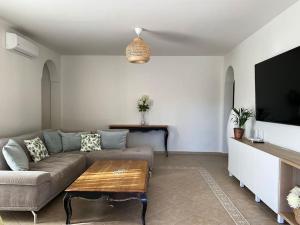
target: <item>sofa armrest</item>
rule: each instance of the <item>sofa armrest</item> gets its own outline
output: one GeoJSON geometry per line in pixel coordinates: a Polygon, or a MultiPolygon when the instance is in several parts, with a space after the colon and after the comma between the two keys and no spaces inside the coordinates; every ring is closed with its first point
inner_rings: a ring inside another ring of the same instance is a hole
{"type": "Polygon", "coordinates": [[[49,181],[50,183],[51,177],[49,172],[37,171],[6,171],[2,170],[1,172],[0,170],[0,185],[38,185],[49,181]]]}

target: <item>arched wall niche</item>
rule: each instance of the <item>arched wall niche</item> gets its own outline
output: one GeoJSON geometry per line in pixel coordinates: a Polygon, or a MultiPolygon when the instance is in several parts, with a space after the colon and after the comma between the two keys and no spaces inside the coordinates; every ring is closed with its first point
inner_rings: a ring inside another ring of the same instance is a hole
{"type": "Polygon", "coordinates": [[[60,80],[57,68],[55,64],[52,60],[46,60],[43,66],[42,72],[41,85],[41,129],[52,128],[60,128],[61,114],[61,97],[60,80]]]}
{"type": "Polygon", "coordinates": [[[228,152],[228,139],[231,135],[232,125],[231,127],[230,120],[230,116],[233,106],[234,108],[235,96],[235,87],[234,70],[232,66],[229,66],[226,71],[225,77],[224,96],[224,100],[223,119],[223,150],[224,152],[228,152]]]}

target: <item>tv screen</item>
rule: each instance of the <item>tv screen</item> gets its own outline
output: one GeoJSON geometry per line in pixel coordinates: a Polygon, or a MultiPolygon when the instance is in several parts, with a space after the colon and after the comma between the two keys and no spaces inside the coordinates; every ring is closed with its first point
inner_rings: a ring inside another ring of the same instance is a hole
{"type": "Polygon", "coordinates": [[[300,125],[300,47],[298,47],[289,51],[257,64],[255,66],[255,76],[256,110],[256,118],[258,121],[262,121],[295,125],[300,125]]]}

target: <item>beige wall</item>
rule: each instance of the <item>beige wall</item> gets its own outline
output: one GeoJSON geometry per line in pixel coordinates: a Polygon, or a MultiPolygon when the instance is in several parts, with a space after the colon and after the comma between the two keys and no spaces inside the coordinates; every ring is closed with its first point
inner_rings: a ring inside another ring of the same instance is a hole
{"type": "MultiPolygon", "coordinates": [[[[19,134],[30,131],[41,129],[41,80],[44,63],[48,60],[52,60],[57,69],[57,73],[53,79],[58,84],[60,80],[60,56],[53,51],[39,44],[40,52],[40,56],[36,58],[28,58],[15,52],[9,51],[5,49],[5,31],[13,31],[12,26],[4,21],[0,20],[0,91],[0,136],[6,136],[19,134]]],[[[56,94],[55,98],[56,104],[54,126],[60,126],[60,99],[60,87],[56,86],[56,94]]]]}
{"type": "MultiPolygon", "coordinates": [[[[300,45],[300,30],[299,26],[300,16],[300,2],[298,1],[258,31],[243,42],[225,57],[225,72],[230,65],[234,68],[234,75],[236,83],[236,95],[235,102],[237,107],[249,107],[255,109],[255,72],[254,68],[255,64],[296,47],[300,45]]],[[[300,152],[300,126],[294,126],[271,123],[257,122],[251,126],[251,123],[248,124],[247,135],[250,136],[250,132],[252,128],[259,128],[263,130],[265,138],[268,141],[300,152]]],[[[223,86],[225,83],[225,79],[223,76],[223,86]]],[[[226,117],[224,121],[228,121],[226,117]]]]}
{"type": "MultiPolygon", "coordinates": [[[[124,56],[62,56],[63,98],[63,127],[68,129],[95,128],[106,128],[109,124],[124,123],[139,123],[140,117],[136,107],[136,101],[143,94],[148,94],[154,100],[154,105],[147,117],[150,124],[167,124],[171,126],[169,144],[171,150],[185,151],[220,151],[220,121],[221,107],[220,79],[223,66],[223,57],[216,57],[154,56],[148,64],[138,65],[128,63],[124,56]]],[[[158,137],[153,137],[156,141],[160,141],[158,137]]],[[[149,140],[149,136],[143,138],[149,140]]]]}

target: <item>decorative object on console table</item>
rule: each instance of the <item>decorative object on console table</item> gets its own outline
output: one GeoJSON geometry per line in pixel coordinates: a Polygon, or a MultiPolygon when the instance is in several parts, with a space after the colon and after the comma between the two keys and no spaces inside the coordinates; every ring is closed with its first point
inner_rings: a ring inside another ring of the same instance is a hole
{"type": "Polygon", "coordinates": [[[295,217],[296,222],[299,224],[300,224],[300,188],[297,186],[292,189],[287,197],[287,200],[289,205],[293,210],[295,217]]]}
{"type": "Polygon", "coordinates": [[[168,125],[133,125],[127,124],[129,125],[124,124],[121,124],[117,125],[110,125],[109,128],[112,129],[126,129],[130,131],[131,132],[147,132],[155,130],[157,131],[159,130],[164,131],[164,140],[165,154],[168,158],[168,135],[169,137],[168,125]]]}
{"type": "Polygon", "coordinates": [[[139,111],[140,113],[141,111],[141,125],[146,125],[146,120],[145,116],[146,112],[148,112],[150,109],[151,104],[152,106],[152,101],[149,97],[148,95],[143,95],[143,96],[139,98],[137,103],[137,107],[139,111]]]}
{"type": "Polygon", "coordinates": [[[232,114],[233,118],[231,119],[233,122],[237,127],[234,128],[234,135],[235,139],[242,139],[243,135],[244,135],[245,127],[246,122],[252,117],[254,116],[254,113],[249,109],[242,108],[236,109],[238,108],[233,108],[233,112],[235,112],[232,114]]]}
{"type": "Polygon", "coordinates": [[[146,115],[146,112],[141,112],[141,125],[146,125],[146,117],[145,119],[146,115]]]}

